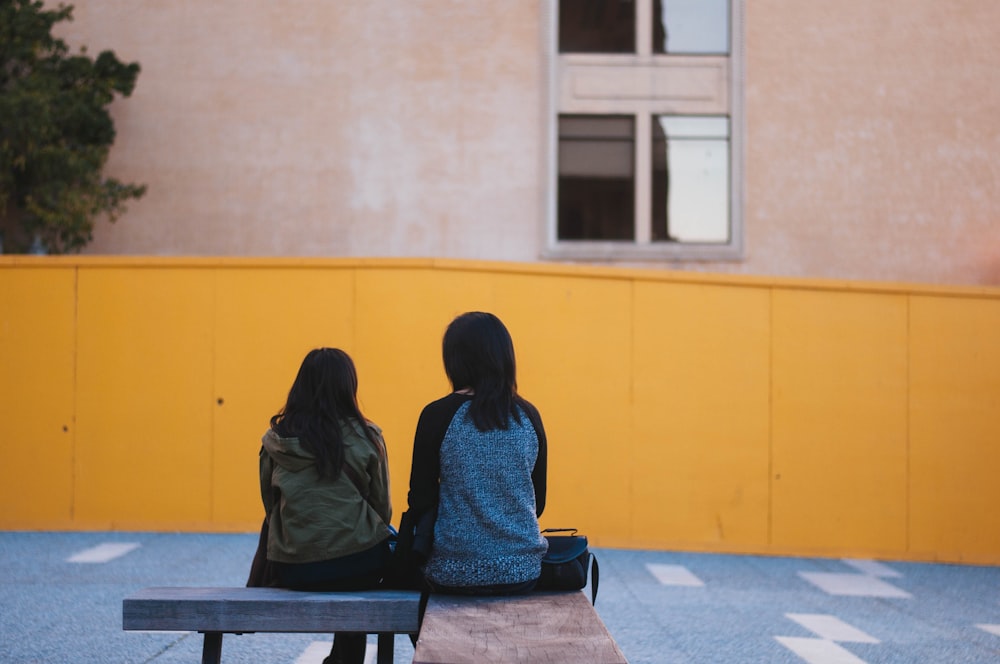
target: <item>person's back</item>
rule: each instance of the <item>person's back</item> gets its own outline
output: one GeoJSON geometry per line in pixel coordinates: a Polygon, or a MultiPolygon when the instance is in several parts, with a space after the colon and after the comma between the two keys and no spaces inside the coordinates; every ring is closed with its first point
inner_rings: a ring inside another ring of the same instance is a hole
{"type": "Polygon", "coordinates": [[[384,454],[368,436],[381,443],[381,432],[375,425],[349,420],[341,423],[344,466],[337,477],[322,477],[316,467],[316,458],[297,437],[283,438],[270,428],[262,439],[261,462],[262,496],[268,492],[282,498],[279,510],[265,502],[265,508],[271,515],[267,559],[281,563],[308,563],[339,558],[371,549],[389,537],[388,524],[391,512],[386,474],[382,460],[384,454]],[[365,497],[349,477],[353,476],[364,483],[365,497]]]}
{"type": "Polygon", "coordinates": [[[535,490],[530,477],[538,455],[538,439],[533,426],[525,414],[519,422],[512,419],[508,429],[478,430],[468,416],[470,397],[457,396],[464,401],[458,408],[441,443],[439,455],[441,464],[438,515],[435,527],[433,552],[425,569],[426,576],[433,583],[445,586],[472,586],[517,584],[539,578],[541,557],[545,551],[544,539],[540,538],[536,516],[535,490]]]}
{"type": "Polygon", "coordinates": [[[437,508],[433,545],[423,572],[429,588],[438,592],[483,594],[527,592],[533,588],[540,574],[541,559],[547,547],[536,520],[545,506],[546,439],[538,411],[516,393],[513,347],[506,329],[494,315],[475,312],[456,317],[444,337],[445,369],[456,391],[426,406],[420,416],[415,437],[408,507],[418,512],[437,508]]]}

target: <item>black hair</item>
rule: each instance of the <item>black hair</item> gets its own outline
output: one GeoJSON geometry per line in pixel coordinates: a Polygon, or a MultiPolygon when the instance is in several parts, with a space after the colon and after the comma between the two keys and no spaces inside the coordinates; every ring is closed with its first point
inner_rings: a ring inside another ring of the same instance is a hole
{"type": "Polygon", "coordinates": [[[309,352],[304,359],[291,388],[285,406],[270,419],[271,428],[281,437],[297,437],[304,449],[315,457],[319,477],[338,477],[344,462],[344,451],[340,423],[353,419],[360,425],[377,450],[381,451],[358,406],[356,397],[358,382],[354,363],[346,352],[336,348],[318,348],[309,352]]]}
{"type": "Polygon", "coordinates": [[[445,332],[442,345],[445,371],[454,390],[473,389],[473,396],[469,411],[472,420],[478,430],[508,429],[511,416],[520,423],[519,405],[524,401],[517,393],[515,356],[512,339],[507,329],[494,314],[483,312],[467,312],[454,319],[445,332]]]}

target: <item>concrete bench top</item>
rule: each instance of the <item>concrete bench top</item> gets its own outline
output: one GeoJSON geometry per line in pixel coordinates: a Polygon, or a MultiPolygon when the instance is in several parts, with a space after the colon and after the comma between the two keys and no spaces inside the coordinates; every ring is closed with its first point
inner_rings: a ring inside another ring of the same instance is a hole
{"type": "Polygon", "coordinates": [[[314,632],[353,631],[371,633],[417,633],[419,626],[419,609],[420,593],[416,591],[382,590],[355,592],[305,592],[271,588],[162,587],[144,589],[123,600],[123,629],[128,630],[175,630],[234,633],[241,632],[314,632]]]}

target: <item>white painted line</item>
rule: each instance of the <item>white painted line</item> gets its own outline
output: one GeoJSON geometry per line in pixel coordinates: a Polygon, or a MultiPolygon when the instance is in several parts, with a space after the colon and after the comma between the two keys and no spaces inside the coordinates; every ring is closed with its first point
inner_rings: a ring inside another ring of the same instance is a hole
{"type": "Polygon", "coordinates": [[[801,577],[831,595],[894,598],[911,598],[910,594],[884,581],[870,576],[855,574],[800,572],[801,577]]]}
{"type": "MultiPolygon", "coordinates": [[[[332,641],[314,641],[299,655],[294,664],[322,664],[323,660],[329,655],[332,647],[332,641]]],[[[377,645],[369,642],[367,645],[364,664],[373,664],[377,658],[377,645]]]]}
{"type": "Polygon", "coordinates": [[[886,578],[900,578],[902,574],[882,563],[876,561],[860,559],[843,559],[844,563],[856,569],[862,573],[871,576],[886,578]]]}
{"type": "Polygon", "coordinates": [[[79,563],[105,563],[122,556],[140,547],[139,543],[105,543],[94,547],[81,551],[68,558],[66,562],[79,563]]]}
{"type": "Polygon", "coordinates": [[[981,629],[997,636],[1000,636],[1000,625],[996,624],[977,624],[976,626],[981,629]]]}
{"type": "Polygon", "coordinates": [[[325,657],[329,656],[332,645],[332,641],[314,641],[299,655],[294,664],[321,664],[325,657]]]}
{"type": "Polygon", "coordinates": [[[820,614],[784,614],[790,619],[822,638],[833,641],[842,642],[867,643],[880,643],[878,639],[832,615],[820,614]]]}
{"type": "Polygon", "coordinates": [[[686,568],[679,565],[671,565],[650,563],[645,565],[652,575],[663,585],[674,586],[701,587],[705,584],[686,568]]]}
{"type": "Polygon", "coordinates": [[[810,664],[865,664],[865,662],[834,642],[822,639],[791,637],[774,637],[777,641],[810,664]]]}

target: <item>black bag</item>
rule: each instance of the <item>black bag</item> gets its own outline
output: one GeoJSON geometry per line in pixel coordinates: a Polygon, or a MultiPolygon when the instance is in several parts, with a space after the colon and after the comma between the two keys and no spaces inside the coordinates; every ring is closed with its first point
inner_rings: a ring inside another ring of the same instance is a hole
{"type": "Polygon", "coordinates": [[[395,588],[408,589],[423,589],[422,568],[426,563],[430,555],[433,542],[433,535],[437,512],[435,507],[419,513],[409,510],[402,514],[396,545],[393,552],[391,568],[387,584],[395,588]]]}
{"type": "Polygon", "coordinates": [[[247,587],[275,587],[279,584],[277,572],[273,564],[266,556],[269,527],[267,517],[263,521],[256,551],[251,566],[247,582],[247,587]]]}
{"type": "Polygon", "coordinates": [[[591,589],[592,603],[596,604],[599,580],[599,568],[596,557],[589,552],[587,536],[576,535],[577,529],[547,529],[541,532],[548,542],[548,550],[542,560],[541,573],[537,587],[540,590],[561,591],[582,590],[587,584],[589,567],[591,576],[591,589]],[[565,535],[551,535],[547,533],[569,533],[565,535]]]}

